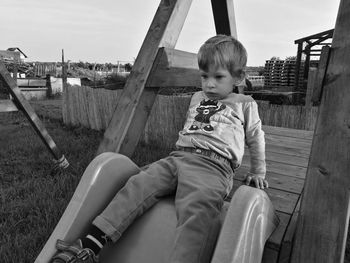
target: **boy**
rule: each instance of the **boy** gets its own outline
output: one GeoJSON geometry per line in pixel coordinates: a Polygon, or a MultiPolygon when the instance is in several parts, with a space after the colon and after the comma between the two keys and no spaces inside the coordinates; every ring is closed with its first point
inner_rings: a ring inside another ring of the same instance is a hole
{"type": "Polygon", "coordinates": [[[179,133],[179,138],[176,144],[176,150],[167,157],[152,164],[144,171],[131,177],[124,187],[120,190],[103,212],[95,218],[87,236],[78,240],[72,245],[58,240],[57,247],[59,251],[53,258],[52,262],[65,262],[77,258],[77,262],[97,262],[100,250],[109,241],[116,242],[128,226],[133,222],[135,218],[143,213],[165,195],[175,194],[175,206],[178,220],[174,245],[169,262],[174,263],[204,263],[209,262],[220,227],[219,215],[225,198],[232,188],[232,179],[235,170],[242,163],[245,141],[251,152],[251,168],[246,178],[246,184],[254,183],[257,188],[263,189],[269,185],[265,179],[266,168],[265,163],[265,142],[256,103],[251,97],[233,93],[234,87],[244,79],[247,59],[246,50],[240,42],[230,36],[218,35],[207,40],[201,47],[198,53],[198,61],[202,82],[202,91],[195,93],[192,98],[184,127],[179,133]]]}

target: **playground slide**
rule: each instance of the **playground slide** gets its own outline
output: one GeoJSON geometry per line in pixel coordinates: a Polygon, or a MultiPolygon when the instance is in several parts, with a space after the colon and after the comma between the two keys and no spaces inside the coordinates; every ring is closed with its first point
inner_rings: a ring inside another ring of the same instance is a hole
{"type": "MultiPolygon", "coordinates": [[[[47,263],[56,251],[55,246],[57,238],[70,242],[85,233],[87,227],[92,221],[104,208],[116,193],[125,183],[129,177],[137,173],[140,169],[129,159],[122,155],[114,153],[103,153],[95,158],[86,169],[73,197],[56,227],[43,249],[34,263],[47,263]]],[[[241,186],[235,193],[231,202],[225,204],[222,215],[223,226],[212,261],[213,263],[256,262],[261,262],[265,242],[277,225],[278,221],[271,202],[264,191],[246,186],[241,186]]],[[[104,248],[100,257],[100,263],[132,263],[136,262],[151,263],[165,263],[169,257],[173,243],[176,223],[176,216],[173,198],[165,198],[134,222],[132,226],[126,231],[118,242],[104,248]]]]}
{"type": "Polygon", "coordinates": [[[47,263],[56,252],[55,246],[57,238],[70,242],[74,241],[78,237],[85,233],[86,229],[97,215],[102,212],[104,208],[131,176],[141,171],[130,159],[123,155],[112,153],[103,153],[95,158],[88,166],[85,171],[69,204],[57,225],[35,262],[36,263],[47,263]]]}
{"type": "Polygon", "coordinates": [[[236,190],[231,201],[225,218],[211,263],[260,263],[262,259],[265,243],[269,237],[279,224],[279,220],[276,214],[273,206],[267,194],[263,191],[259,189],[243,185],[236,190]]]}

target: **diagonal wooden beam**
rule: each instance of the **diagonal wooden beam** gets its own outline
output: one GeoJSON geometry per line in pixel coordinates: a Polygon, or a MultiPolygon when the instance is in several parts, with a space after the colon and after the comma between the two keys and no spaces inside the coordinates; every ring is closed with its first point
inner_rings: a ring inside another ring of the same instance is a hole
{"type": "Polygon", "coordinates": [[[325,78],[321,103],[313,140],[311,154],[301,204],[300,215],[298,221],[291,262],[296,263],[323,262],[335,263],[343,262],[349,221],[350,155],[350,91],[349,87],[350,79],[350,1],[341,0],[337,17],[330,56],[325,78]]]}
{"type": "Polygon", "coordinates": [[[218,34],[230,35],[236,38],[237,38],[237,33],[235,17],[233,0],[211,0],[212,8],[214,19],[216,31],[217,35],[218,34]]]}
{"type": "Polygon", "coordinates": [[[7,86],[7,89],[13,98],[16,107],[23,112],[31,124],[34,129],[50,152],[54,157],[56,163],[58,167],[67,168],[69,165],[68,161],[66,160],[64,156],[60,151],[42,123],[31,106],[22,94],[15,81],[11,76],[4,64],[5,63],[0,62],[0,76],[4,81],[7,86]]]}
{"type": "Polygon", "coordinates": [[[111,120],[104,134],[104,137],[98,148],[97,154],[109,151],[122,153],[128,156],[132,154],[143,131],[154,100],[157,94],[157,90],[146,90],[145,86],[159,47],[163,47],[174,48],[190,7],[192,0],[162,0],[158,8],[141,48],[129,77],[125,85],[123,93],[115,110],[111,120]]]}

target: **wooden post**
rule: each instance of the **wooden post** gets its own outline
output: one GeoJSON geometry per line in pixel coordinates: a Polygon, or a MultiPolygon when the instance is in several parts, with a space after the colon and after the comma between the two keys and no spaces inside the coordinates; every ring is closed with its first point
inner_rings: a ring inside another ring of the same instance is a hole
{"type": "Polygon", "coordinates": [[[312,103],[312,97],[315,84],[316,76],[317,72],[317,68],[311,67],[309,69],[308,78],[306,95],[305,100],[305,105],[307,109],[309,109],[311,108],[313,104],[312,103]]]}
{"type": "Polygon", "coordinates": [[[51,78],[50,74],[46,74],[46,80],[47,94],[46,93],[47,98],[51,98],[52,96],[52,89],[51,82],[51,78]]]}
{"type": "Polygon", "coordinates": [[[302,55],[302,43],[299,43],[298,46],[297,57],[296,57],[295,74],[294,87],[293,91],[295,92],[298,91],[299,87],[300,80],[299,82],[300,76],[300,71],[302,55]]]}
{"type": "Polygon", "coordinates": [[[64,49],[62,49],[62,86],[63,84],[62,88],[62,92],[65,93],[67,85],[67,67],[65,62],[64,53],[64,49]]]}
{"type": "Polygon", "coordinates": [[[217,34],[231,35],[237,39],[237,33],[235,17],[234,9],[233,0],[211,0],[213,15],[214,15],[214,19],[216,31],[217,34]]]}
{"type": "Polygon", "coordinates": [[[104,134],[104,137],[98,149],[97,154],[109,151],[115,152],[119,152],[128,156],[131,156],[143,131],[147,120],[152,108],[158,89],[145,89],[146,83],[158,51],[158,47],[165,47],[174,48],[190,7],[192,0],[162,0],[158,8],[131,72],[125,85],[124,90],[110,122],[104,134]]]}
{"type": "Polygon", "coordinates": [[[304,69],[302,75],[303,73],[303,81],[302,90],[303,92],[307,85],[308,74],[310,65],[310,48],[306,49],[305,47],[306,52],[306,56],[304,64],[304,69]]]}
{"type": "Polygon", "coordinates": [[[313,93],[315,86],[316,78],[318,70],[314,67],[310,67],[309,69],[307,85],[307,89],[305,99],[305,109],[304,113],[305,113],[304,117],[305,121],[305,126],[302,128],[304,129],[310,124],[311,120],[311,114],[313,105],[312,98],[313,93]]]}
{"type": "Polygon", "coordinates": [[[16,63],[18,63],[16,60],[13,66],[13,78],[16,84],[17,84],[17,80],[18,68],[18,64],[16,63]]]}
{"type": "Polygon", "coordinates": [[[349,87],[350,77],[350,1],[341,0],[338,13],[334,34],[330,57],[325,80],[320,108],[312,145],[311,154],[308,167],[304,190],[302,197],[300,215],[298,221],[291,262],[296,263],[323,262],[336,263],[343,262],[349,221],[350,155],[350,91],[349,87]]]}
{"type": "Polygon", "coordinates": [[[65,62],[64,53],[64,49],[62,49],[62,114],[63,122],[66,123],[67,123],[67,104],[66,106],[67,100],[67,70],[65,62]]]}
{"type": "Polygon", "coordinates": [[[319,104],[321,100],[323,83],[325,78],[328,62],[329,62],[330,48],[329,46],[324,46],[322,48],[320,60],[318,67],[315,83],[314,91],[312,95],[312,101],[315,103],[319,104]]]}
{"type": "Polygon", "coordinates": [[[94,87],[96,87],[96,63],[95,61],[93,68],[93,79],[94,87]]]}

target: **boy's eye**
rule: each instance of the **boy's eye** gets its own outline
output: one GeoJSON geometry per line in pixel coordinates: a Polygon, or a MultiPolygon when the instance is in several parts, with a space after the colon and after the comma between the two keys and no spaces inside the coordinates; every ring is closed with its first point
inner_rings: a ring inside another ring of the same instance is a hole
{"type": "Polygon", "coordinates": [[[225,77],[222,75],[218,75],[217,74],[216,79],[221,79],[225,77]]]}
{"type": "Polygon", "coordinates": [[[204,74],[201,74],[201,78],[206,79],[207,79],[208,76],[204,74]]]}

